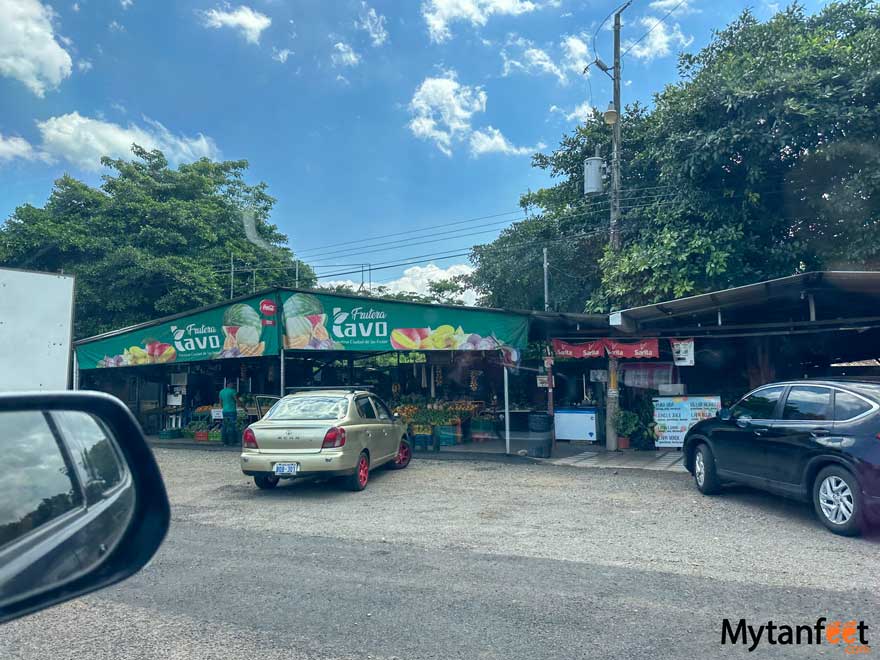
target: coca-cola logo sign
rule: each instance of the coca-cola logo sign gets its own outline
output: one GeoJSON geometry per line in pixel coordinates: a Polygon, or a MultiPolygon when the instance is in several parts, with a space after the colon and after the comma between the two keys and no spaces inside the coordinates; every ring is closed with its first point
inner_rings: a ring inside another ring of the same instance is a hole
{"type": "Polygon", "coordinates": [[[270,316],[274,316],[277,312],[277,306],[275,302],[269,299],[265,299],[260,302],[260,310],[263,315],[270,316]]]}

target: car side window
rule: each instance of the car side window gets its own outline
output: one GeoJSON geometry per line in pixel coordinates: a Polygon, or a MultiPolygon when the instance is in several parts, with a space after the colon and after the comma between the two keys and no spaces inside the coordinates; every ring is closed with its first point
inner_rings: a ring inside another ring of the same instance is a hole
{"type": "Polygon", "coordinates": [[[792,386],[787,397],[783,410],[783,420],[821,421],[830,420],[832,411],[831,398],[832,392],[830,388],[815,386],[792,386]]]}
{"type": "Polygon", "coordinates": [[[747,417],[753,419],[772,419],[775,413],[775,409],[778,401],[784,390],[784,386],[776,386],[762,389],[744,398],[732,408],[732,413],[738,417],[747,417]]]}
{"type": "Polygon", "coordinates": [[[846,392],[836,391],[834,402],[834,413],[833,417],[835,421],[844,421],[852,419],[870,410],[872,406],[866,401],[855,395],[846,392]]]}
{"type": "Polygon", "coordinates": [[[387,420],[391,419],[391,413],[383,402],[379,399],[375,397],[371,397],[371,400],[376,410],[379,420],[387,420]]]}
{"type": "Polygon", "coordinates": [[[3,458],[0,464],[0,547],[17,539],[67,513],[83,506],[82,494],[73,468],[58,437],[43,412],[35,411],[0,412],[0,450],[3,458]]]}
{"type": "Polygon", "coordinates": [[[102,495],[121,482],[124,476],[124,469],[111,440],[104,428],[92,415],[79,411],[60,411],[52,413],[59,421],[59,426],[70,441],[72,457],[85,477],[85,490],[88,503],[93,504],[102,500],[102,495]]]}
{"type": "Polygon", "coordinates": [[[368,397],[361,397],[356,400],[356,403],[360,417],[366,419],[376,419],[376,414],[368,397]]]}

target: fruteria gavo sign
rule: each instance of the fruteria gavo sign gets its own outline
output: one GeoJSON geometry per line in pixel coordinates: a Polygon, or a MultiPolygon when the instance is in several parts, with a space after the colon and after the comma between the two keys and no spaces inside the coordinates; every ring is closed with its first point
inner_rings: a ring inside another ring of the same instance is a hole
{"type": "Polygon", "coordinates": [[[281,291],[283,344],[286,349],[388,351],[459,350],[498,350],[504,348],[523,349],[527,343],[528,319],[525,315],[468,308],[456,308],[434,305],[384,301],[363,298],[299,292],[281,291]]]}
{"type": "Polygon", "coordinates": [[[150,365],[216,359],[277,355],[279,348],[278,307],[275,294],[257,297],[152,324],[140,326],[76,345],[76,352],[79,368],[84,369],[150,365]]]}

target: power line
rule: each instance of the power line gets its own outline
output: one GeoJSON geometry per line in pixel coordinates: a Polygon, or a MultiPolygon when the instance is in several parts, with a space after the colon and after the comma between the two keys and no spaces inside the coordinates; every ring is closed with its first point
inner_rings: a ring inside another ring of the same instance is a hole
{"type": "Polygon", "coordinates": [[[649,29],[634,42],[629,45],[621,54],[621,58],[627,54],[633,48],[645,38],[662,23],[679,7],[687,0],[681,0],[673,7],[649,29]]]}
{"type": "Polygon", "coordinates": [[[592,42],[593,52],[594,58],[598,58],[598,52],[596,46],[597,36],[601,29],[611,16],[627,3],[624,2],[620,5],[614,8],[599,24],[593,34],[592,42]]]}
{"type": "MultiPolygon", "coordinates": [[[[375,240],[383,238],[395,237],[409,233],[418,233],[434,229],[460,225],[481,220],[491,219],[508,215],[519,213],[520,209],[502,212],[489,215],[481,216],[458,221],[423,227],[403,232],[397,232],[389,234],[369,237],[365,240],[375,240]]],[[[298,254],[305,254],[318,251],[319,252],[327,248],[334,248],[343,245],[353,244],[360,241],[348,241],[346,242],[338,243],[315,247],[299,251],[298,254]]]]}

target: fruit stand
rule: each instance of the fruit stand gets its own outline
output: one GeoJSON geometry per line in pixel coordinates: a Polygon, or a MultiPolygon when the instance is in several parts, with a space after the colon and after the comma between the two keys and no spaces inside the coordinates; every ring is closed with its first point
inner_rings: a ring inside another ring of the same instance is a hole
{"type": "Polygon", "coordinates": [[[425,398],[409,397],[409,402],[397,405],[394,410],[408,425],[416,449],[427,449],[432,448],[437,452],[441,446],[451,446],[497,438],[496,427],[497,416],[487,410],[484,402],[465,399],[446,401],[441,400],[429,402],[425,398]]]}
{"type": "MultiPolygon", "coordinates": [[[[198,442],[222,442],[222,410],[217,403],[197,407],[192,415],[191,419],[183,428],[183,437],[192,439],[198,442]]],[[[236,427],[237,436],[241,435],[248,422],[248,416],[246,408],[238,408],[236,427]]]]}
{"type": "MultiPolygon", "coordinates": [[[[507,389],[507,365],[515,364],[528,341],[529,314],[493,309],[407,302],[278,287],[81,340],[75,343],[78,377],[82,387],[120,393],[146,429],[150,420],[143,410],[147,394],[176,409],[162,410],[160,419],[149,426],[202,441],[219,441],[222,420],[211,417],[218,390],[230,383],[241,394],[285,395],[291,387],[368,385],[393,405],[416,405],[408,414],[417,436],[430,436],[433,445],[451,447],[499,439],[499,415],[507,389]]],[[[245,402],[238,421],[242,427],[258,408],[245,402]]],[[[498,451],[510,451],[509,443],[498,451]]]]}

